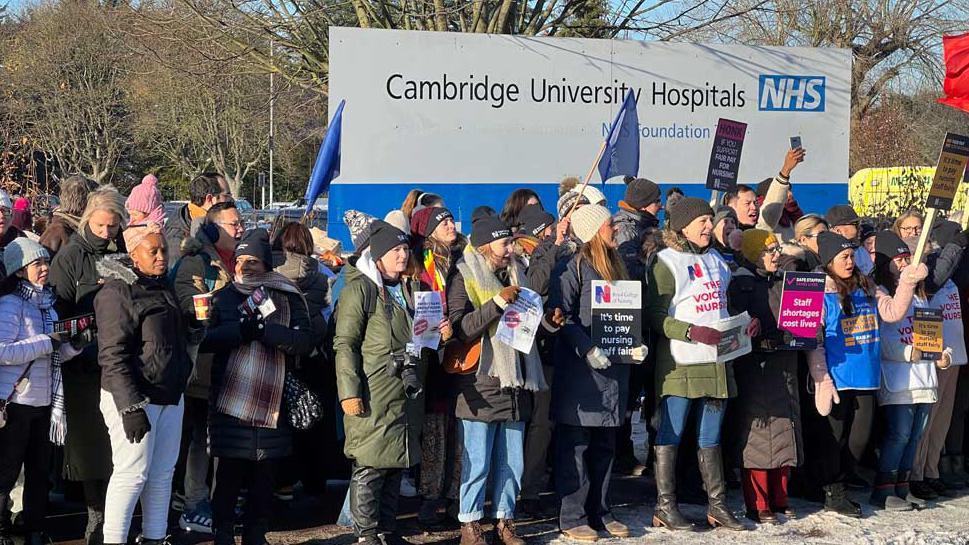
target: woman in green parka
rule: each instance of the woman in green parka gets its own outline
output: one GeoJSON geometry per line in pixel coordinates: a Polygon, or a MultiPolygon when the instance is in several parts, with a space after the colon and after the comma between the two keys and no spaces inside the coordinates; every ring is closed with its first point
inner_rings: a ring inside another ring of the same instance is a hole
{"type": "MultiPolygon", "coordinates": [[[[647,285],[647,315],[653,329],[661,335],[657,343],[656,388],[659,401],[660,424],[655,445],[655,470],[658,498],[652,525],[679,530],[691,529],[692,524],[679,512],[676,501],[676,455],[690,409],[698,411],[699,466],[708,496],[707,522],[714,527],[721,526],[735,530],[745,529],[726,505],[726,489],[720,445],[720,431],[727,399],[736,395],[736,387],[730,363],[717,361],[721,332],[714,327],[718,321],[728,318],[727,291],[732,271],[719,253],[711,248],[713,210],[704,200],[690,197],[681,199],[670,208],[668,228],[663,233],[666,248],[659,252],[647,285]]],[[[745,332],[752,336],[757,334],[759,322],[754,318],[745,332]]]]}
{"type": "MultiPolygon", "coordinates": [[[[404,470],[420,462],[421,445],[420,436],[424,413],[423,384],[426,369],[422,358],[407,348],[412,339],[413,293],[419,289],[418,283],[402,276],[408,265],[410,255],[408,235],[385,222],[377,221],[372,226],[369,248],[346,267],[346,282],[336,308],[334,345],[338,393],[345,416],[344,423],[346,434],[345,453],[353,462],[350,489],[350,508],[357,537],[361,543],[375,544],[401,541],[394,533],[401,478],[404,470]]],[[[440,324],[442,337],[450,336],[450,327],[446,321],[440,324]]]]}

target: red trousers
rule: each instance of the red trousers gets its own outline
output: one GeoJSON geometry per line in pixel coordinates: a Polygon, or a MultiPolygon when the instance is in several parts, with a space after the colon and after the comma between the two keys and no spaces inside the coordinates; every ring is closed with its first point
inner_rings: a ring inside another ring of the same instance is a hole
{"type": "Polygon", "coordinates": [[[775,469],[743,469],[742,481],[745,503],[748,510],[776,510],[788,507],[788,498],[787,491],[790,467],[784,467],[775,469]]]}

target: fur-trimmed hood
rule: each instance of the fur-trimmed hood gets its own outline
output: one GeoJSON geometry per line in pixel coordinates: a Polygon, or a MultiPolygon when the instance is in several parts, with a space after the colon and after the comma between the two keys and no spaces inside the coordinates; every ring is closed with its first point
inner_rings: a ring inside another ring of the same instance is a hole
{"type": "Polygon", "coordinates": [[[105,281],[112,280],[119,280],[128,285],[134,284],[138,279],[138,274],[135,272],[133,263],[129,255],[125,254],[110,254],[96,261],[96,270],[105,281]]]}
{"type": "Polygon", "coordinates": [[[711,232],[711,244],[703,249],[699,249],[694,246],[680,234],[669,229],[662,229],[662,240],[666,247],[679,252],[695,254],[702,254],[706,253],[713,248],[714,237],[711,232]]]}

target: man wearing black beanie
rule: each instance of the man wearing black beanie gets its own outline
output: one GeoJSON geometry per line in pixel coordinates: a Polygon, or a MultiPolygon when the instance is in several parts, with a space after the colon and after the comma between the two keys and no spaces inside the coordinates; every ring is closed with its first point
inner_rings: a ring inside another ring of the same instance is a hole
{"type": "Polygon", "coordinates": [[[623,200],[619,202],[619,212],[614,215],[614,224],[617,230],[615,237],[620,253],[631,279],[640,280],[645,277],[647,266],[641,252],[644,239],[658,230],[659,226],[657,215],[661,207],[661,194],[658,185],[646,178],[635,178],[628,183],[623,200]]]}

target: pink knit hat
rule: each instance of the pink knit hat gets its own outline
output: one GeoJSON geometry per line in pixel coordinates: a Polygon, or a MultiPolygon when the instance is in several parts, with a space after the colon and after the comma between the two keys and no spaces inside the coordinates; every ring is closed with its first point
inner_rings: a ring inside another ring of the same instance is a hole
{"type": "Polygon", "coordinates": [[[13,210],[18,211],[26,211],[30,209],[30,201],[25,198],[21,197],[16,199],[14,203],[13,210]]]}
{"type": "Polygon", "coordinates": [[[126,209],[131,210],[140,211],[148,216],[146,219],[139,223],[152,222],[160,224],[164,222],[165,217],[163,205],[163,198],[158,188],[158,180],[153,174],[148,174],[142,180],[140,184],[133,187],[125,204],[126,209]]]}

